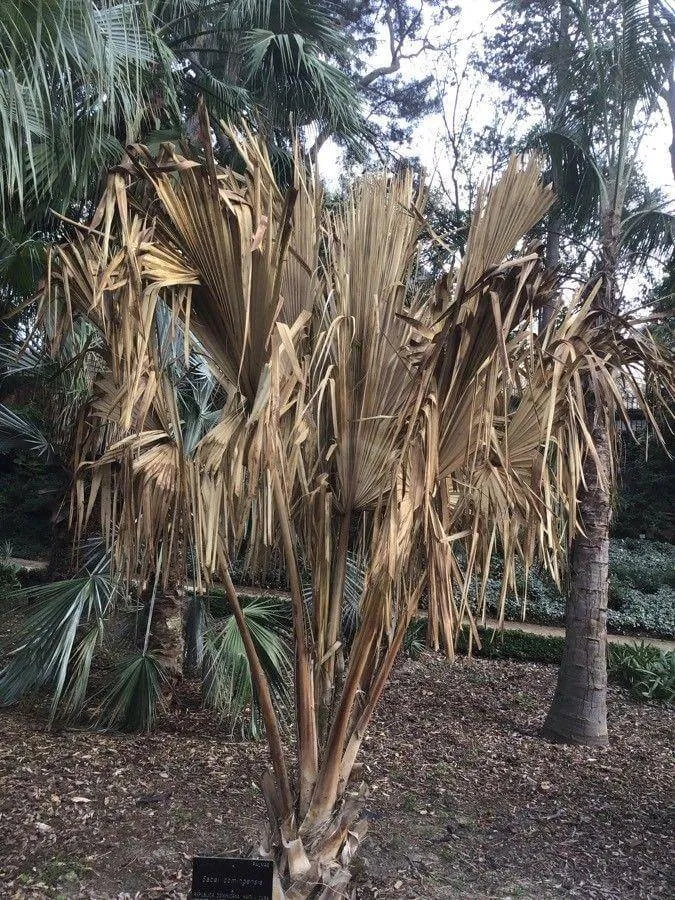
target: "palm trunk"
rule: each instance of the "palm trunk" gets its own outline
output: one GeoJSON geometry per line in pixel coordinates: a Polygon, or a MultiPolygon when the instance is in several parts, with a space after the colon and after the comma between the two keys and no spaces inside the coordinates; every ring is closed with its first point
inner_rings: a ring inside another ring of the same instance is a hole
{"type": "MultiPolygon", "coordinates": [[[[559,216],[554,213],[550,213],[548,225],[546,247],[546,265],[548,269],[557,269],[560,262],[560,251],[561,223],[559,216]]],[[[555,308],[555,295],[551,294],[550,298],[544,306],[540,309],[539,321],[541,331],[545,330],[551,321],[555,308]]]]}
{"type": "Polygon", "coordinates": [[[56,581],[73,577],[77,569],[77,562],[75,556],[73,534],[66,513],[59,509],[52,527],[52,541],[47,568],[47,578],[51,581],[56,581]]]}
{"type": "Polygon", "coordinates": [[[204,598],[193,592],[187,603],[185,631],[185,656],[184,673],[186,677],[193,678],[200,674],[204,655],[204,629],[205,621],[204,598]]]}
{"type": "MultiPolygon", "coordinates": [[[[581,486],[578,501],[579,514],[583,531],[574,537],[570,570],[570,586],[566,611],[566,640],[554,697],[544,725],[544,735],[561,742],[605,746],[608,742],[606,711],[607,671],[606,664],[606,627],[608,592],[609,536],[611,513],[613,407],[599,408],[589,386],[587,397],[587,416],[592,425],[590,430],[597,453],[597,461],[588,454],[584,464],[585,487],[581,486]]],[[[617,312],[616,272],[619,243],[619,219],[613,209],[603,215],[603,287],[598,296],[597,307],[600,315],[606,318],[617,312]]]]}
{"type": "MultiPolygon", "coordinates": [[[[570,9],[564,1],[560,6],[560,16],[557,31],[556,50],[552,73],[555,85],[555,94],[552,99],[554,116],[568,94],[568,72],[570,52],[570,9]]],[[[562,218],[559,210],[549,212],[546,247],[546,266],[550,269],[556,269],[560,262],[560,245],[562,218]]],[[[555,307],[555,300],[552,294],[548,302],[540,311],[539,322],[541,331],[545,330],[549,324],[553,315],[555,307]]],[[[555,173],[554,169],[554,188],[557,188],[555,173]]]]}
{"type": "Polygon", "coordinates": [[[595,746],[608,744],[606,709],[607,672],[606,667],[606,629],[609,546],[610,496],[608,492],[611,448],[606,426],[602,422],[593,435],[602,469],[602,482],[595,462],[588,457],[584,469],[587,486],[578,499],[585,534],[575,537],[571,561],[570,590],[566,612],[566,640],[554,698],[545,722],[544,731],[547,736],[557,741],[595,746]]]}
{"type": "Polygon", "coordinates": [[[165,673],[171,682],[175,684],[182,678],[185,649],[184,634],[184,623],[186,608],[185,590],[180,583],[172,580],[155,600],[151,629],[150,647],[163,665],[165,673]]]}
{"type": "Polygon", "coordinates": [[[160,584],[155,584],[154,597],[150,612],[150,627],[148,647],[153,651],[162,665],[168,681],[169,690],[182,679],[185,653],[184,633],[186,614],[186,592],[185,549],[182,537],[178,536],[175,545],[171,548],[166,575],[160,584]]]}
{"type": "MultiPolygon", "coordinates": [[[[666,101],[671,127],[672,141],[669,147],[673,177],[675,180],[675,71],[674,71],[664,92],[664,96],[666,101]]],[[[675,68],[675,60],[674,65],[675,68]]]]}

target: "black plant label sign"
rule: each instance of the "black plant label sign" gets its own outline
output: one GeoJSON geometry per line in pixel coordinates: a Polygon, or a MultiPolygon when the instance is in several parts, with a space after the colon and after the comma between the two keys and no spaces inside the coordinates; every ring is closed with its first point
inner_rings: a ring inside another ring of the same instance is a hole
{"type": "Polygon", "coordinates": [[[193,857],[192,887],[191,897],[195,900],[257,900],[272,900],[273,878],[273,864],[271,860],[216,857],[193,857]]]}

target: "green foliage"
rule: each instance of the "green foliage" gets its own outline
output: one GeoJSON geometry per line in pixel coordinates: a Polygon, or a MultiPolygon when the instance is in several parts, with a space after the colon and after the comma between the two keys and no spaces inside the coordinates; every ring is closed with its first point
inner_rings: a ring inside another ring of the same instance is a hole
{"type": "MultiPolygon", "coordinates": [[[[472,654],[481,658],[496,659],[505,659],[552,664],[559,664],[562,658],[564,638],[534,634],[518,630],[510,630],[499,631],[491,629],[478,629],[481,645],[480,649],[473,641],[472,646],[472,654]]],[[[466,627],[460,634],[457,650],[467,653],[469,645],[469,632],[466,627]]]]}
{"type": "MultiPolygon", "coordinates": [[[[204,638],[203,684],[205,701],[218,712],[222,719],[228,722],[233,733],[238,725],[243,735],[258,737],[262,730],[262,723],[256,700],[251,673],[242,638],[233,615],[229,612],[226,599],[222,593],[214,593],[211,599],[211,614],[208,618],[204,638]]],[[[248,629],[269,682],[270,689],[282,717],[291,704],[292,665],[289,644],[289,605],[278,598],[266,596],[242,598],[242,608],[248,629]]]]}
{"type": "Polygon", "coordinates": [[[656,594],[663,585],[675,586],[675,548],[669,544],[631,539],[613,541],[610,546],[610,575],[616,582],[627,586],[646,594],[656,594]]]}
{"type": "Polygon", "coordinates": [[[110,682],[101,694],[97,716],[97,720],[103,727],[136,731],[150,731],[154,725],[158,714],[163,708],[162,699],[163,689],[166,679],[161,663],[151,651],[138,651],[123,658],[115,667],[110,682]]]}
{"type": "Polygon", "coordinates": [[[643,643],[631,645],[610,645],[608,649],[608,670],[611,676],[629,689],[632,695],[639,700],[659,700],[671,702],[675,699],[675,651],[664,652],[653,646],[643,643]]]}
{"type": "Polygon", "coordinates": [[[10,541],[5,541],[3,545],[0,549],[0,602],[8,594],[21,588],[21,584],[18,577],[19,573],[18,567],[9,561],[13,554],[13,546],[10,541]]]}
{"type": "Polygon", "coordinates": [[[93,656],[102,639],[105,625],[114,599],[115,585],[110,579],[107,557],[103,557],[93,567],[76,578],[22,589],[6,596],[5,602],[13,611],[28,606],[29,610],[12,636],[12,647],[0,675],[0,705],[11,705],[25,695],[47,688],[52,695],[50,721],[59,713],[65,718],[73,718],[81,711],[89,681],[93,656]]]}
{"type": "MultiPolygon", "coordinates": [[[[610,571],[608,629],[616,633],[644,632],[667,638],[675,636],[675,547],[671,544],[630,538],[626,539],[612,539],[610,543],[610,571]]],[[[538,624],[565,625],[565,598],[545,572],[529,572],[527,586],[526,620],[538,624]]],[[[500,583],[499,560],[495,560],[486,592],[488,614],[498,616],[500,583]]],[[[508,594],[505,606],[506,618],[515,621],[522,617],[522,602],[525,595],[525,580],[521,571],[517,577],[518,597],[508,594]]],[[[473,586],[470,594],[476,595],[473,586]]]]}
{"type": "Polygon", "coordinates": [[[9,593],[18,590],[21,586],[18,576],[18,571],[16,567],[5,562],[0,562],[0,598],[4,597],[9,593]]]}
{"type": "Polygon", "coordinates": [[[65,477],[62,471],[47,466],[26,451],[15,453],[4,471],[0,471],[0,537],[11,536],[14,555],[26,558],[44,558],[48,556],[53,540],[53,515],[62,497],[65,486],[65,477]]]}
{"type": "Polygon", "coordinates": [[[54,449],[43,431],[30,419],[22,416],[0,403],[0,454],[9,454],[18,450],[23,450],[51,463],[55,457],[54,449]]]}
{"type": "Polygon", "coordinates": [[[635,443],[629,438],[623,442],[620,469],[620,484],[612,532],[618,537],[627,538],[645,537],[653,540],[672,540],[675,536],[675,514],[673,510],[673,498],[675,494],[675,467],[670,455],[675,454],[675,442],[672,435],[666,431],[667,448],[661,447],[654,437],[650,436],[647,454],[646,447],[647,435],[643,432],[635,443]]]}
{"type": "Polygon", "coordinates": [[[415,619],[409,625],[404,638],[403,650],[406,655],[413,659],[418,659],[424,649],[426,644],[427,628],[427,623],[426,619],[415,619]]]}
{"type": "MultiPolygon", "coordinates": [[[[86,0],[1,0],[2,39],[0,43],[0,115],[3,151],[0,155],[1,200],[4,214],[8,200],[21,211],[39,206],[46,200],[66,208],[72,196],[80,196],[92,177],[97,178],[100,167],[120,153],[122,145],[118,137],[135,137],[161,63],[166,61],[157,35],[153,32],[145,3],[115,2],[101,4],[86,0]]],[[[167,100],[173,79],[166,68],[164,92],[167,100]]]]}
{"type": "Polygon", "coordinates": [[[612,540],[610,544],[610,608],[608,612],[608,627],[616,632],[643,631],[671,638],[675,633],[675,545],[629,538],[622,540],[612,540]]]}

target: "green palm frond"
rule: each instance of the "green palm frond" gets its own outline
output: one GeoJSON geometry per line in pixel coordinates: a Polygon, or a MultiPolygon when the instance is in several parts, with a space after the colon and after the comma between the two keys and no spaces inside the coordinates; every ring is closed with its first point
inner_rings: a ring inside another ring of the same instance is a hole
{"type": "Polygon", "coordinates": [[[348,551],[347,558],[344,585],[344,593],[342,609],[342,635],[348,646],[359,628],[360,617],[360,608],[364,587],[367,567],[365,561],[358,556],[354,551],[348,551]]]}
{"type": "Polygon", "coordinates": [[[235,122],[243,115],[253,115],[253,104],[250,94],[246,88],[231,81],[224,75],[220,76],[206,66],[206,62],[197,55],[192,53],[188,70],[184,73],[183,82],[185,89],[192,99],[187,99],[187,105],[196,106],[198,96],[202,95],[215,121],[235,122]]]}
{"type": "Polygon", "coordinates": [[[97,721],[102,727],[123,729],[133,731],[150,731],[163,708],[163,690],[166,679],[161,663],[151,651],[137,652],[129,655],[119,662],[112,675],[109,683],[101,693],[97,713],[97,721]]]}
{"type": "MultiPolygon", "coordinates": [[[[233,123],[242,116],[286,133],[291,117],[297,126],[316,122],[347,134],[360,130],[362,126],[355,86],[337,64],[348,56],[348,42],[333,14],[330,3],[304,0],[234,0],[228,3],[206,3],[192,15],[178,16],[167,25],[167,40],[178,59],[184,61],[177,69],[186,94],[194,98],[201,92],[214,119],[233,123]],[[203,41],[195,40],[195,34],[206,36],[203,41]]],[[[187,109],[195,108],[193,100],[187,99],[187,109]]]]}
{"type": "Polygon", "coordinates": [[[34,454],[49,463],[53,462],[57,459],[57,455],[51,442],[35,422],[14,412],[0,403],[0,453],[9,453],[19,450],[24,450],[34,454]]]}
{"type": "Polygon", "coordinates": [[[673,53],[675,49],[675,35],[668,21],[667,2],[672,7],[668,0],[622,0],[622,32],[617,54],[621,72],[622,91],[626,102],[646,100],[649,104],[654,102],[672,71],[673,53]]]}
{"type": "Polygon", "coordinates": [[[530,143],[545,150],[551,163],[551,174],[558,201],[563,211],[576,221],[585,222],[597,216],[601,200],[606,192],[606,187],[602,173],[594,157],[590,139],[583,123],[576,121],[558,121],[534,134],[530,143]]]}
{"type": "Polygon", "coordinates": [[[404,651],[406,655],[413,659],[419,658],[427,644],[427,623],[425,619],[418,618],[412,621],[406,631],[404,642],[404,651]]]}
{"type": "Polygon", "coordinates": [[[31,343],[25,346],[18,342],[14,342],[7,344],[0,344],[0,367],[3,376],[10,377],[18,376],[26,380],[47,380],[56,375],[58,371],[58,364],[48,356],[43,345],[31,343]]]}
{"type": "MultiPolygon", "coordinates": [[[[261,732],[261,721],[255,697],[251,674],[242,639],[233,615],[229,614],[222,618],[210,617],[204,637],[204,687],[205,699],[229,724],[232,730],[238,725],[243,732],[258,738],[261,732]]],[[[286,604],[278,598],[262,596],[246,598],[241,603],[249,631],[266,674],[279,710],[283,716],[290,709],[291,696],[292,666],[287,636],[289,611],[286,604]]]]}
{"type": "MultiPolygon", "coordinates": [[[[3,208],[12,196],[23,209],[31,189],[41,197],[65,175],[74,189],[101,156],[118,134],[124,142],[134,139],[142,118],[148,114],[153,79],[158,78],[167,61],[165,49],[150,26],[145,4],[126,1],[97,3],[87,0],[0,0],[0,119],[3,151],[0,155],[0,175],[3,185],[3,208]],[[83,161],[83,140],[87,147],[83,161]]],[[[162,79],[165,105],[174,103],[171,73],[167,71],[162,79]]]]}
{"type": "Polygon", "coordinates": [[[259,28],[248,31],[242,40],[245,83],[270,120],[283,126],[289,110],[293,110],[298,125],[305,125],[317,118],[335,130],[350,132],[358,129],[358,103],[351,80],[340,70],[325,60],[319,47],[299,33],[281,33],[259,28]]]}
{"type": "Polygon", "coordinates": [[[52,694],[50,720],[54,719],[58,712],[69,718],[80,711],[86,694],[93,656],[102,639],[106,621],[112,609],[117,585],[110,579],[108,554],[101,556],[99,551],[93,568],[76,578],[27,588],[14,592],[6,597],[6,604],[13,610],[28,605],[30,610],[12,637],[13,647],[0,674],[0,705],[11,705],[27,694],[46,688],[52,694]]]}
{"type": "Polygon", "coordinates": [[[324,54],[332,54],[338,56],[345,52],[345,39],[333,14],[331,4],[322,0],[235,0],[227,4],[218,21],[218,27],[233,31],[244,31],[258,29],[266,29],[279,33],[303,35],[304,40],[314,42],[324,54]]]}
{"type": "Polygon", "coordinates": [[[651,204],[647,203],[636,211],[626,214],[621,223],[621,243],[623,248],[630,253],[633,263],[638,265],[647,263],[650,257],[657,252],[672,251],[675,246],[675,216],[665,208],[665,204],[651,204]]]}
{"type": "Polygon", "coordinates": [[[179,384],[177,388],[184,448],[188,455],[193,453],[200,440],[216,425],[220,418],[220,409],[214,402],[217,394],[218,384],[206,367],[195,360],[186,376],[179,384]]]}
{"type": "Polygon", "coordinates": [[[0,281],[6,290],[19,297],[30,297],[35,291],[40,276],[43,270],[45,258],[45,239],[49,236],[29,228],[24,220],[14,216],[12,219],[5,222],[5,226],[0,235],[0,281]]]}

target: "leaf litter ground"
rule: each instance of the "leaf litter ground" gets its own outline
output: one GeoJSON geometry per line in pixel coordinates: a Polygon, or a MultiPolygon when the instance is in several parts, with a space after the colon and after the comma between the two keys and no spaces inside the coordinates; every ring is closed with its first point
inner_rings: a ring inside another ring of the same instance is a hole
{"type": "MultiPolygon", "coordinates": [[[[665,706],[634,704],[621,689],[610,689],[610,749],[592,750],[547,744],[537,735],[555,683],[555,668],[503,661],[461,660],[453,667],[428,655],[420,661],[405,661],[396,674],[365,745],[363,777],[370,783],[370,825],[356,869],[359,897],[446,900],[453,898],[654,898],[672,896],[675,822],[673,815],[673,711],[665,706]]],[[[3,711],[0,715],[0,898],[92,898],[96,900],[184,898],[189,888],[191,857],[197,853],[238,855],[255,845],[263,805],[258,785],[265,762],[264,745],[231,740],[195,702],[151,736],[118,735],[75,730],[48,732],[32,710],[3,711]]]]}

